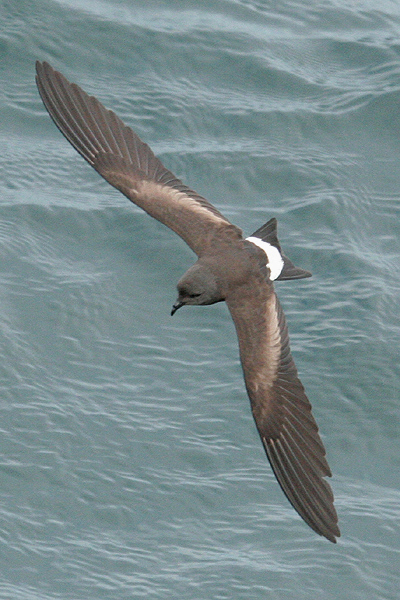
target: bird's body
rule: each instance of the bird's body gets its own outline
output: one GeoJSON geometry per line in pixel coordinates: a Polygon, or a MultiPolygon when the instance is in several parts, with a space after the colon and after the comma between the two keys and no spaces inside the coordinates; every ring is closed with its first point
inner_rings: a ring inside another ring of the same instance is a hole
{"type": "Polygon", "coordinates": [[[183,305],[205,305],[226,301],[236,328],[245,382],[257,428],[272,467],[279,483],[292,505],[313,530],[333,542],[340,536],[331,488],[324,478],[331,475],[320,436],[290,351],[286,320],[274,290],[273,280],[309,277],[310,273],[294,266],[282,253],[276,234],[276,220],[272,219],[246,240],[240,229],[231,223],[208,201],[185,185],[163,166],[146,144],[111,111],[107,110],[96,98],[90,96],[46,63],[37,63],[37,85],[44,104],[57,126],[79,153],[112,185],[118,189],[133,202],[181,236],[197,255],[198,261],[178,281],[178,298],[172,309],[172,315],[183,305]]]}

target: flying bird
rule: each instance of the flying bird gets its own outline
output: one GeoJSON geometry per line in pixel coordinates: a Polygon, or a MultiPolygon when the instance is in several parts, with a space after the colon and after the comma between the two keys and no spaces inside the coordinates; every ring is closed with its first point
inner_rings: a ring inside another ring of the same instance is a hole
{"type": "Polygon", "coordinates": [[[248,238],[210,203],[175,177],[153,153],[149,146],[121,121],[118,116],[46,63],[36,62],[36,81],[41,98],[55,124],[71,144],[97,172],[131,201],[179,235],[197,255],[197,260],[177,283],[178,296],[170,314],[187,305],[210,305],[222,301],[226,302],[236,328],[245,383],[256,425],[269,461],[281,488],[296,511],[315,532],[335,543],[340,534],[332,489],[324,477],[331,476],[324,447],[306,395],[291,354],[286,319],[274,290],[273,280],[308,278],[312,274],[295,266],[282,252],[277,236],[277,221],[272,219],[248,238]]]}

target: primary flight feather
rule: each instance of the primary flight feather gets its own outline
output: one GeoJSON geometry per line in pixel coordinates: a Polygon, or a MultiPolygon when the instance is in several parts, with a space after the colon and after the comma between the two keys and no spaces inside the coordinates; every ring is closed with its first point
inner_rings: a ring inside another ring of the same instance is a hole
{"type": "Polygon", "coordinates": [[[332,491],[325,477],[331,475],[320,436],[290,351],[286,320],[271,282],[275,279],[295,279],[312,275],[296,266],[282,253],[276,234],[276,220],[272,219],[249,238],[244,239],[241,231],[204,198],[186,186],[167,169],[144,142],[112,112],[46,63],[36,62],[36,81],[42,99],[52,119],[67,139],[101,176],[149,214],[176,232],[198,256],[198,260],[183,276],[178,283],[178,297],[171,314],[184,305],[205,305],[226,301],[236,328],[245,382],[257,428],[270,463],[280,486],[297,512],[314,531],[333,542],[340,536],[332,491]]]}

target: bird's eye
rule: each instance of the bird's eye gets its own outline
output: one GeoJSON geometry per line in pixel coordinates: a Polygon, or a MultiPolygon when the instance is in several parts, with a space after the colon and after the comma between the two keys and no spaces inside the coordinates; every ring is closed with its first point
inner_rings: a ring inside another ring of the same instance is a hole
{"type": "Polygon", "coordinates": [[[195,298],[200,296],[202,294],[200,293],[190,293],[187,295],[191,298],[195,298]]]}

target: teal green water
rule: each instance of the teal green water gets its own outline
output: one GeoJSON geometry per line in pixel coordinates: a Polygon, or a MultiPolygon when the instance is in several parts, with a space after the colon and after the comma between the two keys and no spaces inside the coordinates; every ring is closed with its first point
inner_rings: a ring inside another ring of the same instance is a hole
{"type": "Polygon", "coordinates": [[[239,0],[188,1],[72,0],[4,0],[0,6],[0,386],[0,598],[7,600],[127,600],[131,599],[240,600],[398,600],[400,586],[400,316],[400,4],[388,0],[380,2],[332,0],[327,2],[239,0]],[[182,310],[170,319],[176,281],[195,259],[182,240],[127,202],[91,170],[53,126],[40,100],[34,82],[34,60],[46,60],[114,110],[148,142],[166,165],[249,234],[276,215],[283,249],[300,266],[313,271],[313,279],[276,285],[289,321],[292,350],[327,448],[342,535],[336,547],[313,533],[293,511],[275,481],[255,430],[243,384],[234,329],[225,305],[182,310]]]}

